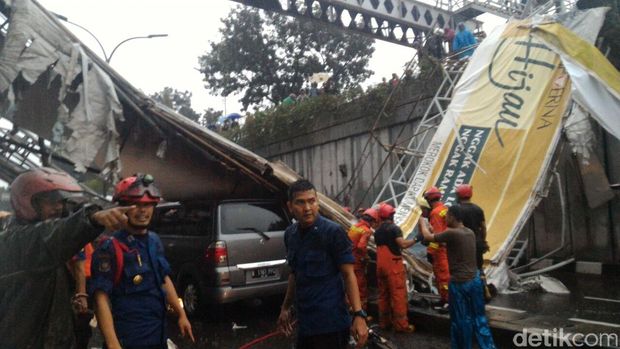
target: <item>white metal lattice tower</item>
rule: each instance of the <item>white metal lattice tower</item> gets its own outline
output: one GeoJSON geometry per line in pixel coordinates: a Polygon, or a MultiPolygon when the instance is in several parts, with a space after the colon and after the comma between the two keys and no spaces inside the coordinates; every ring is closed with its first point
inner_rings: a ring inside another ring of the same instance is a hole
{"type": "Polygon", "coordinates": [[[415,128],[414,134],[403,151],[399,155],[399,160],[393,169],[389,178],[384,185],[372,205],[374,205],[380,202],[387,202],[397,207],[408,189],[410,181],[416,171],[418,164],[435,132],[437,127],[443,118],[451,101],[451,97],[455,87],[466,66],[467,61],[445,61],[442,65],[442,72],[443,78],[433,98],[419,122],[415,128]]]}

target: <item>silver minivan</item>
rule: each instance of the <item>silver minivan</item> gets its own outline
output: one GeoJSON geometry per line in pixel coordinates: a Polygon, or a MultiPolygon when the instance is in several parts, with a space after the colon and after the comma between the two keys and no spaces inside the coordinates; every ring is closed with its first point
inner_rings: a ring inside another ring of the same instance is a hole
{"type": "Polygon", "coordinates": [[[151,229],[159,234],[164,245],[166,255],[172,267],[174,281],[187,313],[193,315],[210,303],[227,303],[240,300],[265,297],[285,293],[289,273],[285,258],[284,231],[290,222],[283,202],[264,200],[227,200],[223,201],[202,201],[163,203],[157,206],[155,217],[151,229]]]}

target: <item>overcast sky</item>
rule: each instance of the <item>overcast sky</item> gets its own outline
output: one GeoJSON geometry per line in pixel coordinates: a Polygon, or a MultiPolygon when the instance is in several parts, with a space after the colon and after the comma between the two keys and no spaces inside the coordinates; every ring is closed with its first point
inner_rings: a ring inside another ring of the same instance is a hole
{"type": "MultiPolygon", "coordinates": [[[[236,96],[223,97],[211,96],[204,86],[201,75],[198,71],[198,57],[206,52],[209,41],[219,41],[218,29],[222,26],[220,18],[225,17],[237,3],[225,0],[68,0],[38,0],[43,6],[88,29],[99,39],[108,55],[118,43],[129,37],[165,33],[168,37],[160,38],[133,40],[124,44],[115,52],[110,65],[135,86],[148,94],[160,91],[167,86],[180,90],[188,90],[192,92],[192,106],[198,113],[209,107],[229,113],[238,111],[240,106],[236,96]]],[[[377,40],[375,44],[376,51],[370,62],[370,67],[375,73],[365,84],[380,82],[382,77],[390,77],[392,73],[402,74],[403,66],[414,56],[414,49],[377,40]]],[[[101,55],[101,50],[94,39],[83,30],[71,24],[65,24],[68,28],[95,52],[101,55]]]]}

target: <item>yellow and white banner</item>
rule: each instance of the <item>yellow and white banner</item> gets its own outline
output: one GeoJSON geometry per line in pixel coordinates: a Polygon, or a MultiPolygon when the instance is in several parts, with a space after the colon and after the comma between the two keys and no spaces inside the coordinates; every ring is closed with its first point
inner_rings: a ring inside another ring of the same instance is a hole
{"type": "Polygon", "coordinates": [[[533,33],[528,22],[515,21],[498,28],[479,45],[457,86],[451,103],[421,162],[408,190],[394,218],[406,234],[412,232],[420,215],[414,201],[432,184],[444,191],[443,201],[450,205],[455,202],[454,188],[461,183],[471,183],[474,189],[473,201],[485,210],[491,260],[496,263],[508,248],[513,235],[518,233],[536,203],[536,192],[541,189],[552,156],[560,134],[564,114],[570,99],[571,83],[559,55],[533,33]]]}

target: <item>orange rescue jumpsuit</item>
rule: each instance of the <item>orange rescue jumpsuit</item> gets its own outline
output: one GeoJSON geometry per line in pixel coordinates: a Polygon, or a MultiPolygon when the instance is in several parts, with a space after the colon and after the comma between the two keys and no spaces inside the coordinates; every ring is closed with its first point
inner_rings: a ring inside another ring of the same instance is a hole
{"type": "Polygon", "coordinates": [[[393,324],[395,330],[400,331],[407,331],[409,324],[407,315],[408,309],[407,301],[406,278],[406,272],[400,250],[395,241],[396,237],[402,237],[402,232],[399,227],[392,223],[383,223],[375,233],[375,241],[377,245],[377,281],[379,293],[378,303],[379,311],[379,323],[382,328],[386,328],[393,324]],[[395,254],[389,247],[390,243],[393,248],[398,248],[398,254],[395,254]]]}
{"type": "Polygon", "coordinates": [[[366,274],[367,270],[367,244],[369,239],[372,234],[372,231],[369,223],[364,220],[360,220],[358,223],[351,227],[348,232],[348,236],[352,243],[353,251],[353,255],[355,259],[354,267],[354,271],[357,281],[362,308],[366,311],[367,307],[368,294],[367,289],[367,278],[366,274]]]}
{"type": "MultiPolygon", "coordinates": [[[[427,249],[427,253],[432,256],[433,266],[433,270],[437,284],[438,289],[442,302],[448,302],[448,286],[450,281],[450,277],[446,246],[443,244],[431,242],[427,249]]],[[[447,229],[446,216],[448,209],[442,202],[438,201],[432,204],[433,206],[429,216],[429,222],[432,227],[434,234],[439,234],[443,232],[447,229]]]]}

